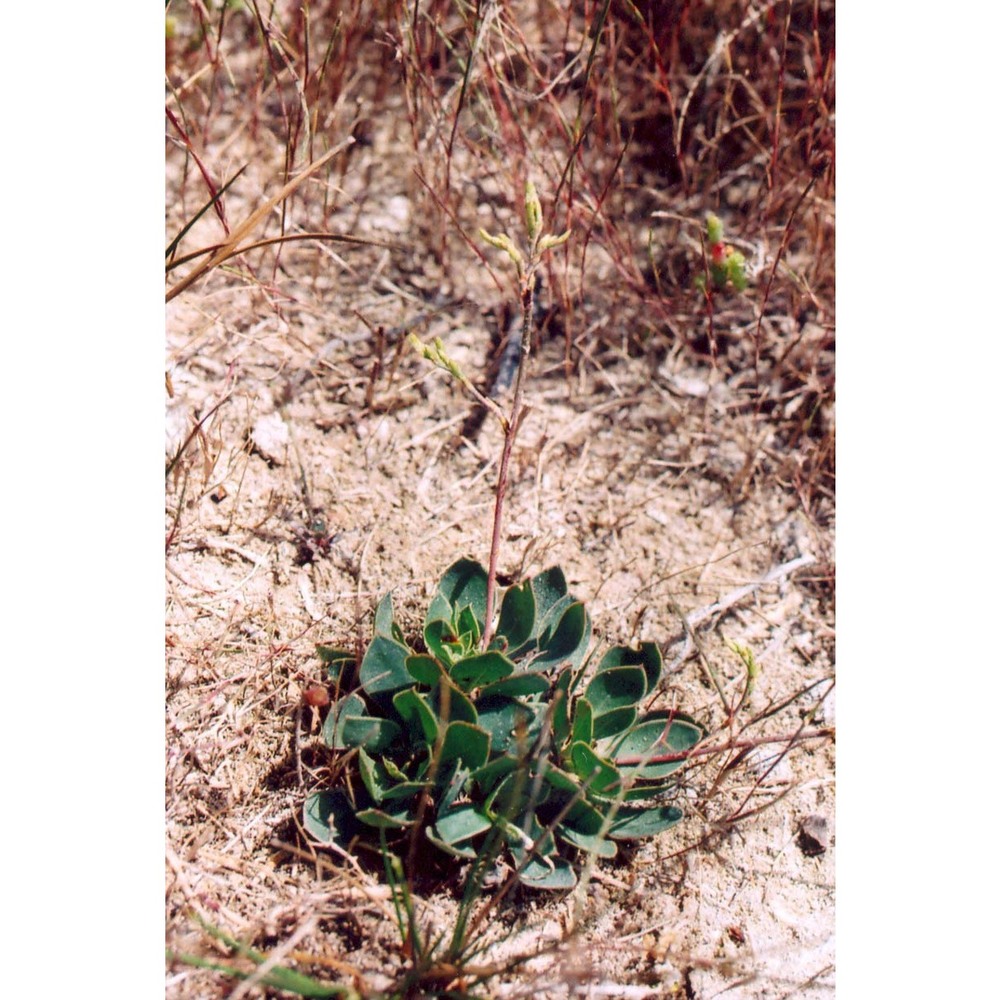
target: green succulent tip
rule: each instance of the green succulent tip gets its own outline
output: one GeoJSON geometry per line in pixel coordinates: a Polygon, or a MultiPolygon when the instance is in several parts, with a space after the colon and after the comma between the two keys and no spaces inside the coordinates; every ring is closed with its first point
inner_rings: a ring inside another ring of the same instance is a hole
{"type": "Polygon", "coordinates": [[[718,216],[711,212],[709,212],[706,217],[708,244],[713,245],[721,243],[723,239],[723,225],[718,216]]]}
{"type": "Polygon", "coordinates": [[[525,191],[525,207],[526,225],[529,241],[534,243],[541,232],[542,224],[542,212],[540,200],[533,182],[527,181],[525,191]]]}
{"type": "Polygon", "coordinates": [[[569,238],[571,232],[569,229],[560,235],[556,236],[550,234],[543,236],[538,245],[538,252],[541,253],[561,245],[565,243],[569,238]]]}

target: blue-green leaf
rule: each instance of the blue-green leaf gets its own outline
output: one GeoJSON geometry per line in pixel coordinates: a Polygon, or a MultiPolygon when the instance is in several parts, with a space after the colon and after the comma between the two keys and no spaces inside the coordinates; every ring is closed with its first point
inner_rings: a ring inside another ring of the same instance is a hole
{"type": "Polygon", "coordinates": [[[344,792],[338,790],[319,792],[309,796],[303,805],[303,822],[305,830],[318,841],[325,843],[333,842],[346,849],[359,830],[354,807],[344,792]]]}
{"type": "Polygon", "coordinates": [[[432,687],[438,682],[443,672],[439,662],[434,657],[421,654],[414,654],[406,658],[405,665],[408,672],[413,679],[421,684],[432,687]]]}
{"type": "Polygon", "coordinates": [[[532,729],[538,711],[513,698],[493,695],[477,698],[478,725],[490,734],[493,747],[497,750],[516,749],[516,740],[519,727],[523,730],[526,742],[532,729]]]}
{"type": "Polygon", "coordinates": [[[433,744],[437,738],[439,730],[439,723],[426,698],[414,689],[410,689],[398,692],[393,699],[393,705],[403,720],[411,740],[433,744]]]}
{"type": "Polygon", "coordinates": [[[521,871],[518,877],[520,882],[532,888],[555,891],[572,889],[576,884],[576,876],[572,868],[566,860],[558,857],[544,859],[532,858],[521,871]]]}
{"type": "Polygon", "coordinates": [[[612,764],[598,757],[590,746],[582,742],[574,742],[570,748],[570,758],[575,773],[587,784],[588,790],[597,793],[614,793],[621,787],[621,776],[612,764]]]}
{"type": "Polygon", "coordinates": [[[438,759],[440,768],[452,761],[461,760],[470,770],[482,767],[489,760],[490,735],[482,729],[466,722],[458,721],[448,724],[438,759]]]}
{"type": "Polygon", "coordinates": [[[569,738],[571,729],[569,716],[570,688],[572,681],[572,667],[566,666],[559,675],[554,688],[552,698],[552,730],[554,743],[558,747],[563,747],[569,738]]]}
{"type": "Polygon", "coordinates": [[[422,791],[430,787],[429,782],[411,781],[406,781],[393,785],[385,791],[383,797],[385,802],[411,799],[422,791]]]}
{"type": "Polygon", "coordinates": [[[563,796],[567,795],[572,796],[577,794],[581,791],[582,785],[578,777],[557,767],[551,763],[547,763],[543,771],[539,768],[545,782],[563,796]]]}
{"type": "Polygon", "coordinates": [[[517,697],[541,694],[547,691],[549,687],[549,681],[542,675],[531,673],[516,673],[508,677],[495,682],[481,688],[478,698],[485,698],[501,696],[517,697]]]}
{"type": "Polygon", "coordinates": [[[366,715],[362,716],[345,715],[342,719],[341,737],[345,747],[362,747],[370,753],[382,753],[394,744],[400,737],[402,732],[399,726],[391,720],[378,718],[366,715]]]}
{"type": "Polygon", "coordinates": [[[593,711],[589,701],[584,697],[580,697],[575,701],[572,728],[572,739],[576,742],[582,742],[588,745],[594,743],[594,726],[593,711]]]}
{"type": "Polygon", "coordinates": [[[477,855],[477,850],[472,846],[467,844],[463,845],[451,844],[436,834],[435,828],[428,827],[424,830],[426,838],[440,850],[445,853],[461,859],[468,860],[474,859],[477,855]]]}
{"type": "Polygon", "coordinates": [[[538,627],[542,626],[552,607],[562,598],[568,594],[567,582],[561,569],[557,567],[552,567],[535,576],[529,581],[534,599],[535,609],[535,620],[538,627]]]}
{"type": "Polygon", "coordinates": [[[637,718],[637,710],[633,707],[624,707],[613,709],[595,718],[594,722],[593,739],[602,740],[627,731],[635,722],[637,718]]]}
{"type": "Polygon", "coordinates": [[[458,686],[467,691],[510,676],[515,670],[514,663],[498,651],[488,651],[463,658],[452,666],[449,672],[450,677],[458,686]]]}
{"type": "Polygon", "coordinates": [[[551,667],[568,662],[574,667],[579,666],[585,656],[590,636],[589,616],[581,603],[575,602],[568,605],[553,629],[545,631],[539,638],[539,652],[531,663],[532,670],[545,670],[551,667]]]}
{"type": "Polygon", "coordinates": [[[339,648],[317,644],[316,648],[319,658],[327,667],[329,680],[334,684],[342,687],[346,686],[348,672],[355,662],[355,653],[339,648]]]}
{"type": "Polygon", "coordinates": [[[478,721],[478,714],[471,700],[457,687],[443,676],[441,680],[432,691],[430,701],[431,707],[440,723],[445,724],[455,721],[462,721],[475,725],[478,721]]]}
{"type": "Polygon", "coordinates": [[[470,804],[466,804],[453,809],[443,815],[439,814],[434,825],[434,831],[438,838],[452,846],[475,837],[489,830],[492,826],[492,821],[478,808],[470,804]]]}
{"type": "Polygon", "coordinates": [[[652,836],[670,828],[683,818],[683,812],[675,806],[660,806],[646,809],[622,806],[618,811],[609,832],[610,837],[618,840],[633,839],[640,839],[652,836]]]}
{"type": "Polygon", "coordinates": [[[654,758],[659,754],[673,754],[692,749],[704,736],[704,729],[687,717],[663,711],[646,714],[636,726],[614,745],[614,760],[625,758],[630,762],[618,764],[623,774],[643,779],[658,779],[666,776],[684,765],[685,760],[640,764],[642,758],[654,758]]]}
{"type": "Polygon", "coordinates": [[[617,846],[607,839],[607,832],[602,832],[605,820],[601,812],[585,800],[578,800],[571,807],[557,828],[561,837],[578,848],[605,858],[614,857],[617,853],[617,846]]]}
{"type": "Polygon", "coordinates": [[[463,643],[467,648],[474,649],[478,648],[482,632],[473,610],[469,607],[464,607],[459,612],[456,623],[459,636],[462,637],[463,643]]]}
{"type": "Polygon", "coordinates": [[[390,639],[396,639],[393,628],[393,605],[391,592],[385,594],[376,607],[374,629],[375,634],[390,639]]]}
{"type": "Polygon", "coordinates": [[[385,788],[392,784],[385,772],[384,766],[379,773],[377,763],[361,747],[358,754],[359,770],[365,787],[372,799],[377,804],[381,803],[384,796],[385,788]]]}
{"type": "Polygon", "coordinates": [[[460,654],[460,646],[455,626],[450,620],[440,619],[434,619],[427,622],[424,629],[424,638],[428,651],[443,664],[451,664],[460,654]]]}
{"type": "Polygon", "coordinates": [[[407,807],[391,811],[372,808],[359,811],[356,815],[357,820],[370,826],[382,829],[401,829],[413,825],[416,819],[411,810],[407,807]]]}
{"type": "Polygon", "coordinates": [[[646,694],[646,673],[642,668],[634,666],[619,666],[605,669],[595,674],[585,690],[585,696],[593,708],[595,719],[613,709],[636,706],[646,694]]]}
{"type": "Polygon", "coordinates": [[[597,669],[598,673],[604,670],[621,666],[641,666],[646,675],[646,693],[652,692],[660,679],[662,668],[662,656],[657,645],[652,642],[643,642],[635,649],[623,646],[615,646],[608,650],[604,655],[597,669]]]}
{"type": "Polygon", "coordinates": [[[457,613],[466,607],[470,607],[478,623],[481,635],[484,626],[486,603],[487,572],[479,563],[469,559],[459,559],[445,573],[438,586],[437,591],[430,605],[426,619],[427,624],[436,619],[456,622],[457,613]]]}
{"type": "Polygon", "coordinates": [[[406,660],[412,653],[406,646],[382,635],[376,635],[369,647],[362,661],[359,677],[361,686],[369,697],[382,704],[387,704],[396,691],[412,686],[414,680],[406,667],[406,660]]]}
{"type": "Polygon", "coordinates": [[[503,639],[506,643],[506,652],[511,653],[517,650],[533,636],[536,616],[535,599],[530,580],[518,586],[513,586],[507,590],[502,601],[496,641],[503,639]]]}
{"type": "Polygon", "coordinates": [[[332,706],[325,719],[322,731],[322,736],[326,745],[334,749],[348,749],[348,744],[344,742],[343,732],[344,722],[348,716],[363,716],[368,713],[364,701],[357,693],[352,693],[337,700],[332,706]]]}
{"type": "Polygon", "coordinates": [[[471,769],[466,766],[460,758],[443,761],[437,772],[436,786],[439,791],[437,808],[440,813],[448,812],[461,799],[467,797],[469,789],[471,774],[471,769]]]}
{"type": "Polygon", "coordinates": [[[471,778],[478,786],[484,797],[488,799],[492,792],[496,789],[500,782],[519,768],[519,762],[514,756],[506,755],[496,758],[489,763],[473,772],[471,778]]]}

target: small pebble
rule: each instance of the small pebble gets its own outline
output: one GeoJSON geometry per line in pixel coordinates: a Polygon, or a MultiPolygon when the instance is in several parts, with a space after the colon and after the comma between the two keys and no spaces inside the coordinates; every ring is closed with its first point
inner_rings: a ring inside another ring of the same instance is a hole
{"type": "Polygon", "coordinates": [[[273,412],[259,418],[255,423],[252,432],[252,438],[254,446],[261,456],[273,465],[280,465],[284,463],[290,439],[288,428],[278,412],[273,412]]]}
{"type": "Polygon", "coordinates": [[[801,822],[799,837],[799,845],[804,854],[808,856],[816,856],[825,852],[829,845],[829,823],[825,816],[818,814],[810,814],[801,822]]]}

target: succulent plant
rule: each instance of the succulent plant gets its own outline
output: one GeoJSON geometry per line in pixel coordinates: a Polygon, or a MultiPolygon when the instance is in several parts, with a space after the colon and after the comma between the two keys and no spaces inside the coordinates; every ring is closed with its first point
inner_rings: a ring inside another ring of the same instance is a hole
{"type": "MultiPolygon", "coordinates": [[[[710,212],[706,216],[706,232],[709,258],[708,269],[712,287],[717,290],[733,289],[739,292],[746,290],[748,282],[746,257],[724,242],[723,225],[718,216],[710,212]]],[[[707,282],[705,275],[698,275],[694,282],[700,290],[705,291],[707,282]]]]}
{"type": "MultiPolygon", "coordinates": [[[[479,563],[463,558],[447,569],[430,604],[424,624],[422,650],[411,648],[393,617],[391,593],[377,604],[374,637],[357,669],[357,686],[334,701],[323,725],[323,739],[332,749],[352,753],[335,788],[310,795],[304,806],[305,827],[315,838],[349,848],[354,840],[408,839],[415,828],[442,852],[464,859],[476,858],[489,831],[495,831],[522,884],[557,890],[575,885],[574,850],[613,857],[619,841],[644,838],[674,826],[683,816],[676,804],[662,801],[684,752],[703,739],[703,729],[689,717],[668,710],[641,711],[659,682],[663,660],[655,643],[608,648],[592,672],[585,660],[592,632],[586,608],[569,594],[564,573],[554,567],[504,592],[495,635],[486,650],[480,648],[485,626],[487,573],[479,563]]],[[[319,651],[338,690],[346,691],[357,667],[350,653],[322,646],[319,651]]]]}

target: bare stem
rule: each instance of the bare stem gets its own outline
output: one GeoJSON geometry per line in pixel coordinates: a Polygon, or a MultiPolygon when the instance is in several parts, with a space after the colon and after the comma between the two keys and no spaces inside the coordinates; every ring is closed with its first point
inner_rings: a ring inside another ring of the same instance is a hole
{"type": "Polygon", "coordinates": [[[487,581],[485,627],[482,642],[482,649],[487,649],[494,632],[493,624],[496,595],[496,580],[497,564],[502,535],[503,511],[509,476],[509,461],[513,446],[523,416],[523,379],[530,351],[530,330],[534,292],[534,275],[537,263],[533,256],[526,269],[521,288],[522,326],[519,362],[515,378],[513,399],[509,418],[504,425],[504,438],[497,483],[487,581]]]}

